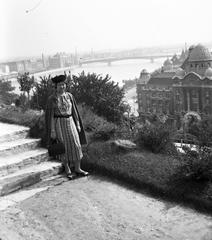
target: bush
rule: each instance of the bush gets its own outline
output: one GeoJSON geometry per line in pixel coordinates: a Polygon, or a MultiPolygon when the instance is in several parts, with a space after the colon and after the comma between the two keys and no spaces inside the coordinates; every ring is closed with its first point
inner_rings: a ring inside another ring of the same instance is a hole
{"type": "Polygon", "coordinates": [[[27,96],[23,93],[22,92],[16,100],[15,103],[16,107],[20,107],[23,111],[26,111],[28,108],[28,100],[27,96]]]}
{"type": "Polygon", "coordinates": [[[70,89],[71,93],[75,96],[77,103],[83,103],[92,108],[95,113],[103,117],[109,121],[116,123],[120,123],[123,117],[123,113],[129,110],[129,105],[123,102],[124,94],[124,89],[119,87],[118,84],[113,81],[111,81],[109,75],[107,75],[104,77],[95,73],[88,73],[87,75],[83,72],[78,76],[72,75],[72,81],[70,85],[70,89]]]}
{"type": "Polygon", "coordinates": [[[199,146],[203,147],[206,146],[210,146],[212,143],[212,123],[211,118],[206,118],[208,119],[204,119],[198,122],[195,122],[189,126],[188,132],[196,137],[199,143],[199,146]]]}
{"type": "Polygon", "coordinates": [[[99,116],[94,113],[93,112],[89,107],[80,105],[78,108],[83,121],[84,129],[89,132],[92,132],[92,139],[95,140],[109,140],[114,134],[116,129],[116,125],[112,123],[109,122],[102,117],[99,116]]]}
{"type": "Polygon", "coordinates": [[[46,139],[45,122],[45,118],[44,114],[42,114],[38,116],[35,120],[33,125],[31,126],[30,131],[30,136],[33,138],[41,138],[41,144],[44,148],[46,145],[46,139]]]}
{"type": "Polygon", "coordinates": [[[207,181],[212,179],[212,151],[208,148],[200,148],[198,152],[190,149],[191,148],[183,146],[183,149],[185,153],[181,155],[181,159],[180,160],[181,164],[177,172],[178,172],[178,177],[184,179],[195,181],[207,181]]]}
{"type": "Polygon", "coordinates": [[[17,94],[13,93],[13,91],[15,88],[16,87],[12,87],[11,82],[11,81],[4,80],[0,80],[0,102],[1,104],[5,104],[9,105],[13,103],[18,96],[17,94]]]}
{"type": "Polygon", "coordinates": [[[152,125],[154,124],[145,124],[139,131],[136,140],[137,144],[141,147],[143,147],[155,153],[163,152],[166,151],[168,145],[172,144],[171,137],[171,133],[170,128],[163,124],[152,125]]]}

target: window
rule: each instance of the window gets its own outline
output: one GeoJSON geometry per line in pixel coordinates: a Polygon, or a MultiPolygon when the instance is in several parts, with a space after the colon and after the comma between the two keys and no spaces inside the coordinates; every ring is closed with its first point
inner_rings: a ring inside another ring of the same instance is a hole
{"type": "Polygon", "coordinates": [[[198,96],[198,94],[196,90],[192,90],[192,92],[191,93],[193,98],[199,97],[198,96]]]}
{"type": "Polygon", "coordinates": [[[210,101],[207,97],[206,101],[206,105],[209,105],[210,103],[210,101]]]}
{"type": "Polygon", "coordinates": [[[198,104],[194,103],[192,105],[192,109],[193,111],[197,111],[198,109],[198,104]]]}
{"type": "Polygon", "coordinates": [[[176,101],[180,101],[180,96],[178,95],[176,95],[176,101]]]}
{"type": "Polygon", "coordinates": [[[207,91],[209,90],[205,91],[205,94],[206,98],[209,98],[209,91],[207,91]]]}

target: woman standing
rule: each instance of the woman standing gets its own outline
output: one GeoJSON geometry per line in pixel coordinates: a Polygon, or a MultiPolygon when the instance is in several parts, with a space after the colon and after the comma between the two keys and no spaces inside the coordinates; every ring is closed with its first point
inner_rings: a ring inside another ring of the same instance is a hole
{"type": "Polygon", "coordinates": [[[55,85],[55,93],[48,98],[45,117],[46,122],[47,138],[47,144],[49,144],[51,139],[59,139],[65,146],[65,154],[61,154],[59,157],[63,163],[68,178],[71,179],[77,174],[87,176],[89,172],[82,170],[80,166],[83,155],[82,151],[81,144],[86,144],[86,138],[82,123],[77,107],[75,100],[72,94],[66,91],[66,82],[65,84],[66,76],[64,75],[60,75],[53,78],[52,80],[55,85]],[[73,166],[75,170],[75,175],[70,171],[73,166]]]}

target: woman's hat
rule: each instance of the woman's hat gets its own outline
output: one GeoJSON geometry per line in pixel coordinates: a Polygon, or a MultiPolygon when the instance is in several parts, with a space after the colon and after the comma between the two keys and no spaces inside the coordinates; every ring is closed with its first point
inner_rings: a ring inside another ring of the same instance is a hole
{"type": "Polygon", "coordinates": [[[57,75],[59,76],[54,76],[56,77],[52,78],[52,82],[55,84],[62,82],[65,82],[66,78],[66,76],[64,75],[57,75]]]}

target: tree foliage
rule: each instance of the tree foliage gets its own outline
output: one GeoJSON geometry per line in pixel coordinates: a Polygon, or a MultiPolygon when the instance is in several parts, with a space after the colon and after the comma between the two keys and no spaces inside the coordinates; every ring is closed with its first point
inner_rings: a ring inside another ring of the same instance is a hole
{"type": "Polygon", "coordinates": [[[46,104],[48,98],[53,92],[53,88],[51,80],[51,76],[49,75],[48,77],[44,76],[45,77],[40,77],[40,82],[35,83],[35,85],[33,95],[31,100],[31,104],[32,108],[37,109],[41,109],[45,110],[46,104]]]}
{"type": "Polygon", "coordinates": [[[25,72],[24,74],[19,74],[17,78],[18,84],[19,82],[20,87],[19,87],[21,92],[23,92],[23,94],[22,98],[24,99],[25,94],[27,94],[27,101],[23,101],[22,103],[23,107],[29,108],[30,106],[30,92],[33,88],[35,84],[35,81],[34,76],[30,76],[29,72],[25,72]]]}
{"type": "Polygon", "coordinates": [[[114,83],[108,75],[104,76],[94,73],[89,73],[86,75],[84,71],[77,76],[75,75],[72,76],[72,80],[70,86],[70,90],[73,94],[78,102],[83,103],[86,105],[90,106],[95,113],[106,118],[108,121],[115,122],[121,122],[124,112],[129,111],[129,105],[123,101],[124,95],[124,89],[119,87],[118,83],[114,83]]]}
{"type": "Polygon", "coordinates": [[[17,94],[13,93],[13,92],[15,89],[15,87],[12,87],[11,82],[12,81],[0,80],[0,102],[4,104],[9,104],[13,103],[18,96],[17,94]]]}
{"type": "Polygon", "coordinates": [[[25,72],[24,74],[19,74],[17,78],[18,83],[20,84],[20,91],[25,92],[28,94],[28,97],[31,90],[34,86],[35,83],[34,76],[30,76],[29,73],[29,72],[25,72]]]}
{"type": "Polygon", "coordinates": [[[193,122],[193,123],[189,125],[188,132],[196,137],[199,143],[200,147],[209,146],[211,146],[212,144],[212,118],[210,117],[207,118],[197,122],[193,122]]]}

